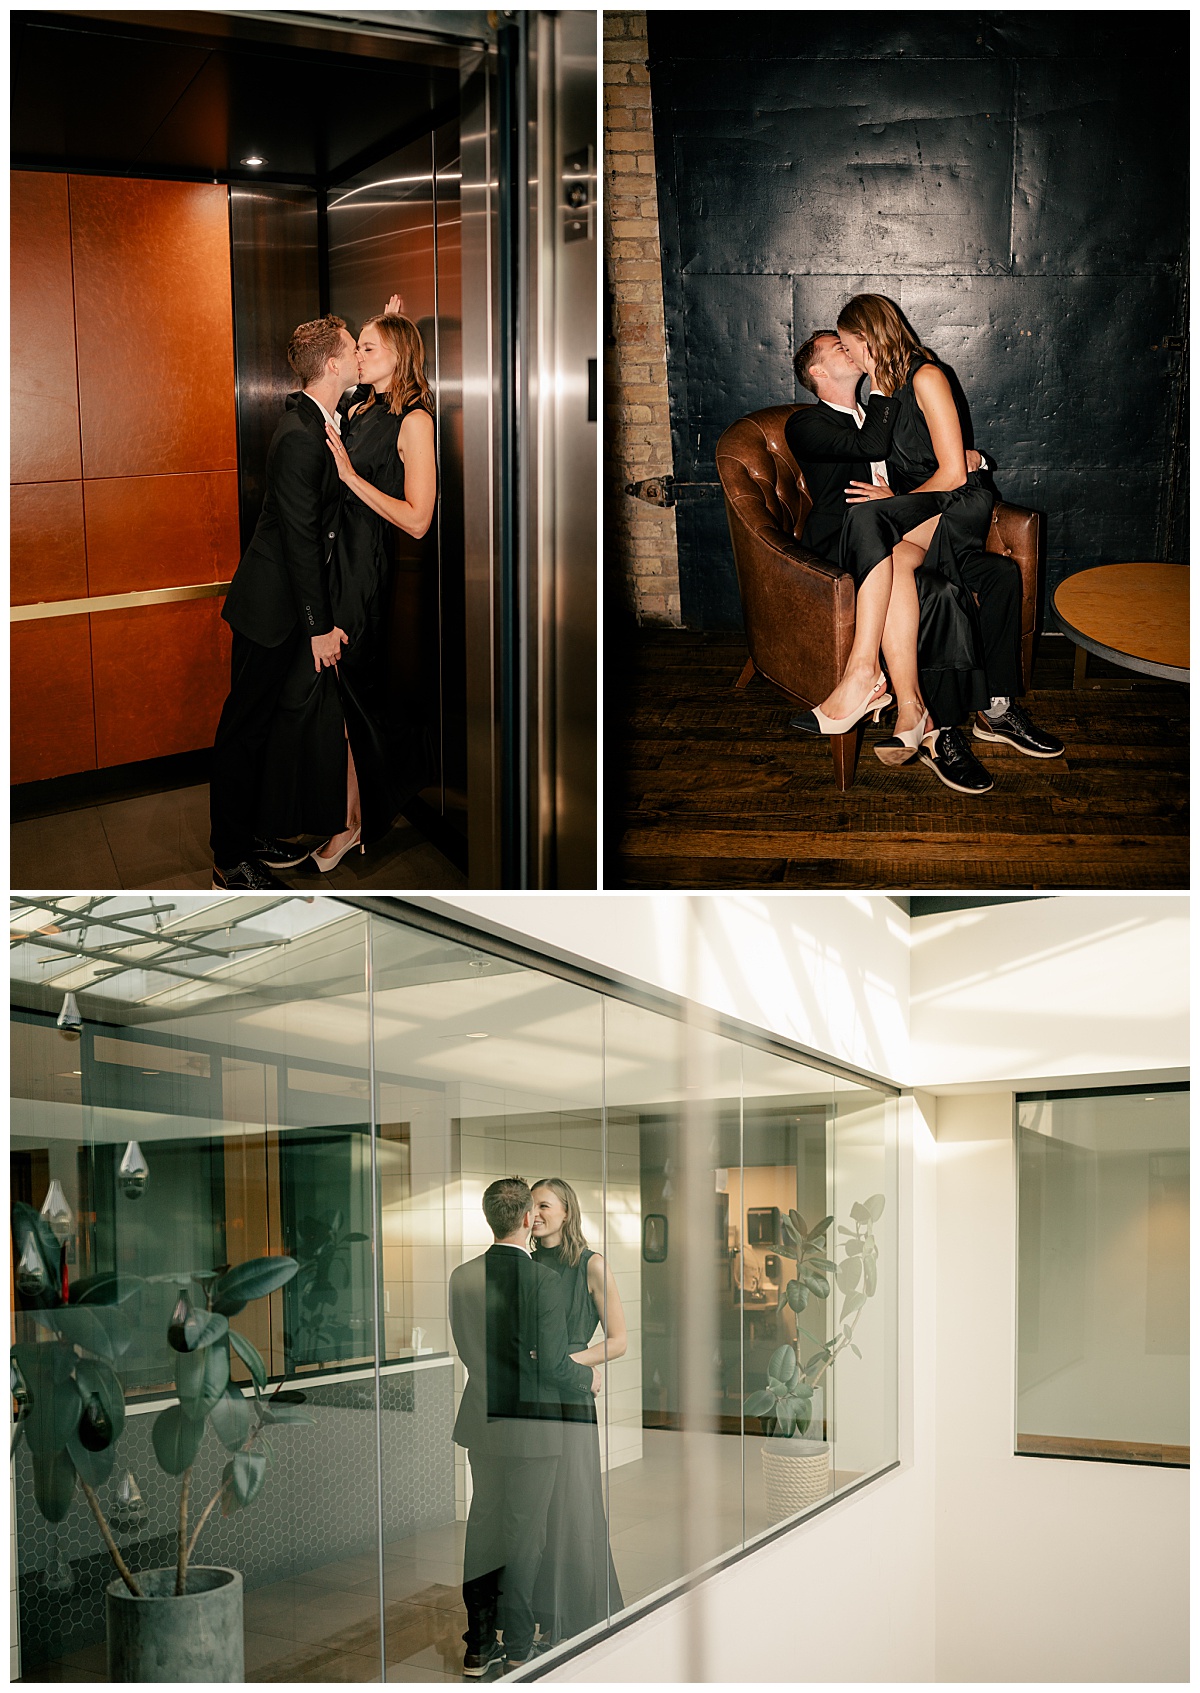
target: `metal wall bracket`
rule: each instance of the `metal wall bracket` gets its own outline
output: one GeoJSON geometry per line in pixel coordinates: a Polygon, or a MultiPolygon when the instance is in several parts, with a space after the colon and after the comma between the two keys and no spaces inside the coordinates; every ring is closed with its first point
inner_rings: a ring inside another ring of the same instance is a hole
{"type": "Polygon", "coordinates": [[[660,507],[673,507],[676,502],[674,477],[669,475],[627,484],[625,490],[627,495],[660,507]]]}

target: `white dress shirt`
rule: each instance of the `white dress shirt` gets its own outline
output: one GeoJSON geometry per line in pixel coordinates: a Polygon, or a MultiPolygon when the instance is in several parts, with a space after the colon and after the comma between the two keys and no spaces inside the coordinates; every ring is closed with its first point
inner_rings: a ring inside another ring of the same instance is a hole
{"type": "Polygon", "coordinates": [[[318,407],[324,417],[335,429],[340,437],[341,429],[341,418],[336,414],[331,414],[324,406],[311,392],[304,390],[305,396],[318,407]]]}

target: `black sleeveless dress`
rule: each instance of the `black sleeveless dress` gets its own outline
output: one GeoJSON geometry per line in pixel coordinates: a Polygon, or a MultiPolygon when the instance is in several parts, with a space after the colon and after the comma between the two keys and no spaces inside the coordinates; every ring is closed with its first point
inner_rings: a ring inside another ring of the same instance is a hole
{"type": "MultiPolygon", "coordinates": [[[[563,1446],[548,1514],[545,1546],[533,1597],[533,1610],[544,1635],[556,1642],[569,1639],[621,1610],[624,1604],[609,1548],[599,1457],[599,1436],[595,1398],[588,1389],[563,1394],[563,1446]]],[[[569,1352],[576,1353],[589,1347],[600,1323],[600,1316],[587,1284],[587,1267],[593,1252],[585,1249],[577,1266],[567,1265],[561,1248],[538,1246],[534,1260],[557,1271],[562,1280],[569,1352]]]]}
{"type": "MultiPolygon", "coordinates": [[[[386,625],[391,566],[386,537],[388,523],[347,489],[339,531],[329,567],[330,605],[335,624],[349,637],[338,666],[315,671],[309,646],[305,643],[282,691],[268,744],[256,831],[263,838],[315,835],[327,838],[344,830],[346,821],[347,735],[353,752],[360,793],[363,842],[378,839],[431,776],[425,726],[400,720],[387,685],[386,625]]],[[[342,441],[356,471],[380,491],[396,498],[404,498],[404,467],[397,450],[400,427],[414,405],[397,415],[379,399],[353,416],[343,414],[342,441]]],[[[349,397],[349,405],[359,403],[369,391],[361,388],[349,397]]]]}
{"type": "Polygon", "coordinates": [[[933,475],[938,465],[929,430],[912,389],[912,376],[928,359],[915,357],[906,382],[896,393],[899,407],[886,468],[895,497],[852,506],[842,527],[840,561],[859,585],[905,534],[935,514],[942,518],[922,564],[915,574],[920,608],[917,659],[921,678],[940,671],[939,700],[957,702],[947,721],[958,722],[990,703],[978,609],[962,573],[984,553],[994,501],[977,473],[969,472],[964,486],[950,491],[909,492],[933,475]]]}

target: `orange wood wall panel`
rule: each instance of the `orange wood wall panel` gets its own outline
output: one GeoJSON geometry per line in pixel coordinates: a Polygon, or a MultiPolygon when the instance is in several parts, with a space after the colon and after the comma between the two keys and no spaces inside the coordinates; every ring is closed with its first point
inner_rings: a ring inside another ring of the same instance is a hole
{"type": "Polygon", "coordinates": [[[88,618],[80,615],[12,625],[10,648],[11,676],[11,782],[22,783],[96,768],[96,756],[88,618]]]}
{"type": "Polygon", "coordinates": [[[227,189],[217,185],[71,176],[70,194],[84,478],[115,477],[236,469],[236,424],[227,189]]]}
{"type": "Polygon", "coordinates": [[[14,605],[85,597],[88,593],[88,578],[85,552],[82,484],[78,481],[18,484],[11,487],[11,600],[14,605]]]}
{"type": "Polygon", "coordinates": [[[96,595],[231,579],[240,557],[237,475],[229,471],[87,481],[84,485],[89,589],[96,595]]]}
{"type": "Polygon", "coordinates": [[[11,402],[10,479],[15,483],[80,479],[81,470],[71,243],[67,178],[61,174],[10,172],[11,402]]]}
{"type": "Polygon", "coordinates": [[[220,619],[221,599],[209,599],[102,613],[91,618],[98,764],[102,767],[203,748],[211,745],[228,686],[230,630],[220,619]]]}

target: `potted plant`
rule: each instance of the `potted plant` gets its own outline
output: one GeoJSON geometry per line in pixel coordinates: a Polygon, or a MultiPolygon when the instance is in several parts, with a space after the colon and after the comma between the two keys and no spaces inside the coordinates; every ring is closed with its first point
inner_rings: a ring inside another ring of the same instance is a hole
{"type": "Polygon", "coordinates": [[[219,1270],[150,1278],[179,1285],[179,1296],[167,1325],[167,1342],[175,1356],[176,1402],[158,1413],[151,1434],[160,1468],[179,1479],[175,1567],[132,1572],[117,1544],[97,1491],[111,1476],[126,1415],[124,1392],[114,1366],[135,1337],[134,1313],[147,1282],[121,1274],[105,1274],[74,1282],[62,1299],[61,1245],[39,1212],[19,1202],[12,1211],[16,1261],[25,1268],[17,1284],[28,1315],[44,1336],[12,1347],[11,1372],[16,1409],[13,1448],[24,1438],[32,1458],[35,1504],[50,1523],[64,1520],[78,1482],[119,1575],[106,1589],[108,1677],[116,1681],[240,1681],[244,1679],[241,1573],[192,1563],[199,1535],[218,1506],[225,1516],[252,1503],[264,1485],[271,1449],[267,1430],[276,1425],[313,1422],[295,1393],[266,1395],[267,1369],[255,1346],[231,1328],[229,1319],[292,1279],[299,1267],[291,1256],[263,1257],[219,1270]],[[216,1490],[195,1516],[190,1495],[193,1467],[209,1426],[230,1455],[216,1490]],[[231,1380],[231,1351],[242,1360],[251,1376],[252,1400],[231,1380]]]}
{"type": "Polygon", "coordinates": [[[847,1348],[862,1358],[853,1336],[865,1305],[877,1290],[878,1250],[873,1228],[884,1210],[885,1196],[877,1194],[851,1207],[852,1228],[839,1225],[844,1255],[838,1264],[827,1255],[827,1236],[834,1217],[825,1217],[811,1231],[795,1209],[781,1223],[783,1255],[795,1261],[796,1273],[781,1293],[780,1310],[786,1305],[796,1314],[797,1341],[779,1346],[768,1362],[767,1384],[744,1401],[744,1414],[762,1418],[769,1438],[761,1450],[769,1520],[775,1523],[822,1498],[829,1490],[830,1444],[824,1439],[806,1439],[813,1417],[814,1393],[839,1354],[847,1348]],[[826,1300],[832,1291],[830,1277],[834,1278],[843,1297],[839,1332],[830,1340],[819,1340],[800,1326],[799,1317],[813,1297],[826,1300]],[[816,1349],[801,1361],[801,1338],[809,1340],[816,1349]]]}

